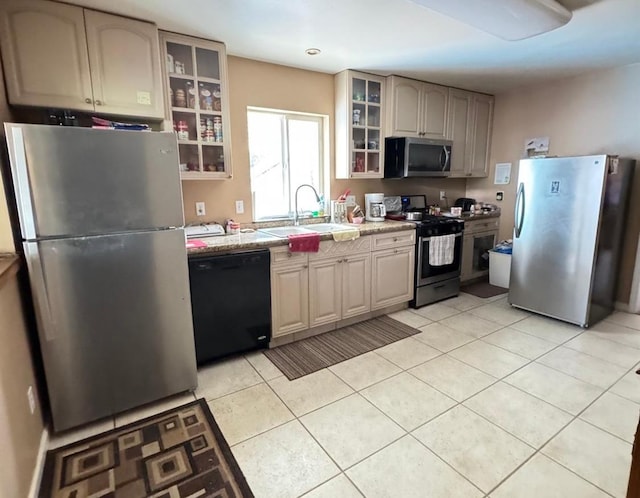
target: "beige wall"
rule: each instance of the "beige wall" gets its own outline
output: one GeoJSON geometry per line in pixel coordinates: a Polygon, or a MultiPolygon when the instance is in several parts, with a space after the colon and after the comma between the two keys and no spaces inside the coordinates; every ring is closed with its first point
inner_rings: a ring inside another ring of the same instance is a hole
{"type": "MultiPolygon", "coordinates": [[[[7,207],[7,201],[6,201],[2,175],[0,174],[0,253],[14,252],[14,244],[7,207]]],[[[0,140],[4,141],[4,130],[3,123],[6,121],[11,121],[11,113],[7,102],[4,83],[3,70],[0,63],[0,140]]],[[[3,152],[0,152],[0,160],[1,160],[3,152]]]]}
{"type": "Polygon", "coordinates": [[[39,401],[37,401],[35,414],[30,413],[27,396],[27,388],[32,385],[37,400],[36,382],[27,337],[27,330],[16,275],[5,275],[0,277],[0,354],[0,498],[20,498],[27,497],[38,454],[43,425],[39,401]]]}
{"type": "MultiPolygon", "coordinates": [[[[505,199],[501,204],[502,210],[500,238],[511,238],[513,229],[515,192],[517,185],[517,168],[522,152],[525,139],[540,136],[550,136],[550,154],[562,156],[610,153],[640,160],[640,63],[588,74],[500,94],[496,96],[489,179],[468,180],[467,193],[470,197],[493,198],[498,190],[505,190],[505,199]],[[511,184],[506,186],[493,185],[493,174],[496,162],[511,162],[513,166],[511,184]]],[[[624,248],[618,299],[622,302],[628,302],[640,227],[640,167],[636,171],[632,193],[632,202],[624,248]]]]}
{"type": "Polygon", "coordinates": [[[330,194],[334,199],[348,187],[363,206],[365,192],[384,192],[389,194],[414,193],[426,193],[430,202],[437,201],[439,190],[446,190],[451,203],[456,198],[464,195],[465,180],[336,180],[334,172],[333,148],[334,102],[334,84],[332,75],[271,64],[235,57],[228,57],[231,117],[233,179],[218,181],[183,181],[183,189],[186,221],[190,223],[198,221],[222,221],[226,218],[232,218],[240,222],[252,222],[252,214],[247,125],[247,105],[291,111],[315,113],[329,116],[331,141],[330,162],[331,171],[330,194]],[[195,216],[195,201],[206,202],[207,215],[202,220],[195,216]],[[244,200],[245,211],[243,215],[235,215],[235,200],[244,200]]]}

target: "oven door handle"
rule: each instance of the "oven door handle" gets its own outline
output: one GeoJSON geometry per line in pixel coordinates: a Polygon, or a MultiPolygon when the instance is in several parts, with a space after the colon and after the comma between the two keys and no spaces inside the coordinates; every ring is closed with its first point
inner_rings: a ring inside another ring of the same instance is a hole
{"type": "MultiPolygon", "coordinates": [[[[429,236],[431,237],[419,237],[420,242],[426,242],[430,241],[433,237],[434,236],[429,236]]],[[[462,232],[460,232],[456,234],[455,233],[455,237],[462,237],[462,232]]]]}

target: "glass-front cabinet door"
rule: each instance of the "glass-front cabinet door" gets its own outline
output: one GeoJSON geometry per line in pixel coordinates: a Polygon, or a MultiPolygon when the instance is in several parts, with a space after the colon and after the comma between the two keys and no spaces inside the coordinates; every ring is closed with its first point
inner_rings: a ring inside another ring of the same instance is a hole
{"type": "Polygon", "coordinates": [[[496,246],[497,232],[494,231],[490,232],[486,232],[473,235],[472,274],[474,276],[484,274],[489,271],[489,251],[496,246]]]}
{"type": "Polygon", "coordinates": [[[225,179],[231,177],[231,155],[227,75],[226,70],[226,52],[223,44],[165,32],[160,33],[164,58],[166,103],[168,113],[164,130],[173,130],[177,133],[181,175],[182,180],[197,179],[225,179]]]}
{"type": "Polygon", "coordinates": [[[384,153],[384,136],[382,130],[384,114],[383,104],[384,100],[384,78],[348,70],[335,76],[336,92],[336,178],[382,178],[384,173],[383,169],[384,153]]]}

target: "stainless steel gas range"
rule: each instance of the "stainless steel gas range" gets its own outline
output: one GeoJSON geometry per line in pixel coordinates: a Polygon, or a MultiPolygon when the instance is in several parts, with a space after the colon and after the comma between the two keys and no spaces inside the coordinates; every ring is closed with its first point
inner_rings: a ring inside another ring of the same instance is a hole
{"type": "Polygon", "coordinates": [[[416,258],[414,299],[409,304],[415,308],[459,295],[464,223],[461,219],[444,216],[432,216],[427,214],[427,201],[425,195],[405,195],[385,198],[385,203],[388,207],[387,218],[410,221],[416,224],[416,258]],[[446,250],[443,250],[443,236],[447,236],[446,250]],[[447,257],[442,257],[444,252],[447,257]]]}
{"type": "Polygon", "coordinates": [[[415,283],[414,299],[409,303],[412,307],[417,308],[435,302],[459,295],[464,222],[459,219],[440,216],[430,216],[426,215],[422,221],[416,222],[417,237],[415,283]],[[434,264],[430,257],[430,247],[436,237],[452,235],[454,240],[452,249],[453,255],[451,262],[447,264],[434,264]]]}

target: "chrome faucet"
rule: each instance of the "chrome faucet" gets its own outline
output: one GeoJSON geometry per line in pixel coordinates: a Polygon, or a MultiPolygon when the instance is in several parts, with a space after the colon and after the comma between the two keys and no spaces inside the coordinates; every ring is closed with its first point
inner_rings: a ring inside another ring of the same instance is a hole
{"type": "Polygon", "coordinates": [[[298,214],[298,194],[299,190],[303,187],[308,187],[312,189],[315,195],[317,202],[320,202],[320,197],[317,191],[312,185],[308,184],[302,184],[296,188],[294,199],[294,225],[299,225],[298,214]]]}

